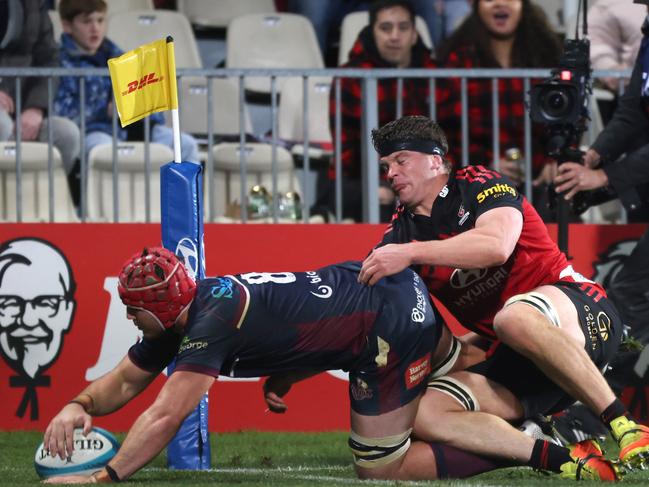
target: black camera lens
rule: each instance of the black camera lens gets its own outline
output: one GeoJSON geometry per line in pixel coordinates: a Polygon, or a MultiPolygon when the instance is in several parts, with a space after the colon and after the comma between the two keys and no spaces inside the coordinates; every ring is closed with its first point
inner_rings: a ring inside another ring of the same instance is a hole
{"type": "Polygon", "coordinates": [[[566,94],[560,91],[556,91],[548,94],[547,101],[547,106],[553,110],[559,111],[563,110],[567,103],[568,102],[566,94]]]}
{"type": "Polygon", "coordinates": [[[565,112],[570,109],[570,98],[564,90],[558,89],[554,89],[547,92],[544,100],[543,107],[549,118],[561,118],[565,116],[565,112]]]}
{"type": "Polygon", "coordinates": [[[544,92],[541,96],[540,107],[545,117],[549,120],[563,120],[570,116],[570,114],[575,110],[575,101],[573,91],[565,86],[554,86],[544,92]]]}
{"type": "Polygon", "coordinates": [[[579,117],[580,109],[583,104],[579,102],[580,98],[578,87],[572,83],[554,80],[536,85],[531,91],[531,116],[533,121],[548,124],[552,124],[559,123],[563,124],[574,123],[579,117]]]}

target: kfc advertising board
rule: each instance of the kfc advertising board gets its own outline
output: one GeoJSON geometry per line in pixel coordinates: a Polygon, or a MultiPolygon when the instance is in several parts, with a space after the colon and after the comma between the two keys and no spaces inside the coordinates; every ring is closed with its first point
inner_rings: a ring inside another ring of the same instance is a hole
{"type": "MultiPolygon", "coordinates": [[[[123,262],[142,247],[160,244],[160,226],[153,224],[0,224],[0,395],[3,399],[3,411],[0,420],[1,430],[28,429],[43,430],[52,416],[90,382],[112,369],[125,355],[129,347],[139,339],[138,330],[126,319],[125,310],[117,295],[117,276],[123,262]]],[[[253,272],[306,271],[336,262],[363,258],[384,233],[383,225],[213,225],[205,225],[206,275],[253,272]]],[[[244,429],[287,431],[345,430],[349,426],[346,373],[335,371],[314,377],[295,386],[286,399],[289,409],[283,416],[267,412],[259,379],[240,380],[221,378],[210,391],[210,429],[214,431],[234,431],[244,429]]],[[[575,269],[589,277],[595,277],[605,283],[613,276],[645,228],[641,225],[615,226],[578,225],[570,233],[570,251],[575,269]]],[[[120,411],[94,420],[95,424],[113,431],[126,431],[134,420],[154,398],[166,377],[161,376],[143,393],[120,411]]],[[[191,259],[187,249],[178,249],[186,259],[191,259]]]]}

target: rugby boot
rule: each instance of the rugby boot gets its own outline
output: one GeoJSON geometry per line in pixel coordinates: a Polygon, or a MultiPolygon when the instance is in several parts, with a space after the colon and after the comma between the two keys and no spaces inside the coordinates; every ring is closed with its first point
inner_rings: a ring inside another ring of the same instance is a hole
{"type": "Polygon", "coordinates": [[[645,469],[649,468],[649,427],[640,425],[624,416],[620,416],[612,421],[610,424],[613,435],[620,448],[619,458],[623,467],[630,470],[637,469],[645,469]]]}
{"type": "Polygon", "coordinates": [[[620,480],[620,475],[616,467],[612,462],[605,458],[599,444],[594,440],[585,440],[568,447],[573,460],[565,463],[561,466],[561,473],[559,474],[561,478],[576,480],[589,480],[612,481],[620,480]]]}

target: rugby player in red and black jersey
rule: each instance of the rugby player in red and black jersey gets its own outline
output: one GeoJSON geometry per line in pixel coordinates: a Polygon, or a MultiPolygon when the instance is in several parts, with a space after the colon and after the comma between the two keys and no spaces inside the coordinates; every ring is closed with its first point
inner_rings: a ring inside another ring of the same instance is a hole
{"type": "MultiPolygon", "coordinates": [[[[515,421],[540,413],[549,414],[579,400],[601,417],[621,446],[620,459],[631,467],[649,452],[649,433],[631,419],[625,406],[615,396],[598,369],[604,369],[618,349],[623,325],[601,286],[576,273],[551,239],[536,211],[508,179],[479,165],[454,170],[444,156],[449,148],[442,128],[426,117],[408,115],[373,131],[373,142],[400,204],[381,242],[364,261],[358,280],[372,285],[409,266],[418,271],[432,293],[469,329],[495,342],[486,361],[465,371],[431,382],[423,402],[429,414],[418,416],[415,433],[426,439],[443,441],[468,451],[524,461],[534,467],[563,472],[565,476],[603,477],[595,470],[566,471],[568,454],[554,445],[525,436],[504,420],[515,421]]],[[[597,455],[596,446],[580,444],[577,449],[587,448],[597,455]]]]}

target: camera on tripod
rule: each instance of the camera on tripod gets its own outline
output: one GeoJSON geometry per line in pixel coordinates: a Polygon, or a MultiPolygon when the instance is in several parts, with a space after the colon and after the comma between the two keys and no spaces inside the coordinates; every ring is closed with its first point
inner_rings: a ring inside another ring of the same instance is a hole
{"type": "Polygon", "coordinates": [[[551,78],[534,86],[530,92],[530,114],[532,121],[544,124],[546,128],[546,153],[561,163],[570,160],[577,161],[581,160],[581,153],[575,158],[578,148],[579,140],[586,129],[586,123],[589,118],[588,109],[588,95],[591,91],[590,76],[590,42],[586,39],[566,39],[558,68],[553,70],[551,78]]]}

